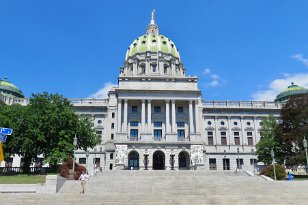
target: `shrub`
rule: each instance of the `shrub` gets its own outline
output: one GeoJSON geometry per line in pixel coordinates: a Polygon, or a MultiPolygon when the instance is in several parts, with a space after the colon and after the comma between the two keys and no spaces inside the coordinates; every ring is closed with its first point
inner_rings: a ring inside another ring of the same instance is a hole
{"type": "MultiPolygon", "coordinates": [[[[70,170],[72,170],[73,166],[73,160],[72,158],[68,158],[67,161],[62,164],[62,168],[60,172],[60,176],[67,178],[68,178],[69,174],[70,174],[70,170]]],[[[86,172],[86,168],[84,166],[80,165],[79,164],[75,162],[75,180],[78,180],[82,172],[82,171],[86,172]]]]}
{"type": "MultiPolygon", "coordinates": [[[[285,176],[286,178],[286,173],[285,169],[282,165],[278,164],[275,164],[275,168],[276,176],[277,180],[280,180],[284,178],[285,176]]],[[[273,165],[269,165],[265,167],[260,173],[260,175],[264,175],[272,178],[273,180],[274,178],[273,165]]]]}

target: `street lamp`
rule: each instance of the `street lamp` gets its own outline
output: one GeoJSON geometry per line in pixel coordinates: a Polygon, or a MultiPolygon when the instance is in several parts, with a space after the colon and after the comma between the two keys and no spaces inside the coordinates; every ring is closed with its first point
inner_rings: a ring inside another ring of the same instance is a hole
{"type": "Polygon", "coordinates": [[[89,152],[90,151],[86,150],[86,173],[88,170],[88,162],[89,152]]]}
{"type": "Polygon", "coordinates": [[[77,144],[77,140],[76,133],[73,141],[74,150],[73,157],[73,173],[75,177],[75,151],[77,144]]]}
{"type": "Polygon", "coordinates": [[[308,172],[308,160],[307,147],[308,147],[306,138],[304,136],[303,145],[305,150],[306,156],[306,172],[308,172]]]}
{"type": "Polygon", "coordinates": [[[255,175],[255,168],[256,170],[255,166],[256,162],[255,164],[255,153],[254,149],[251,149],[251,150],[253,157],[253,167],[254,177],[255,175]]]}
{"type": "Polygon", "coordinates": [[[148,170],[148,159],[149,153],[148,155],[147,150],[145,150],[144,159],[145,170],[148,170]]]}
{"type": "Polygon", "coordinates": [[[237,148],[238,157],[238,161],[237,166],[238,164],[238,171],[240,171],[240,165],[239,152],[239,148],[237,148]]]}
{"type": "Polygon", "coordinates": [[[174,170],[174,160],[175,154],[173,152],[173,150],[172,150],[170,155],[171,159],[171,170],[174,170]]]}
{"type": "Polygon", "coordinates": [[[274,175],[274,179],[277,180],[276,177],[275,164],[275,155],[273,150],[272,148],[271,153],[272,160],[274,175]]]}

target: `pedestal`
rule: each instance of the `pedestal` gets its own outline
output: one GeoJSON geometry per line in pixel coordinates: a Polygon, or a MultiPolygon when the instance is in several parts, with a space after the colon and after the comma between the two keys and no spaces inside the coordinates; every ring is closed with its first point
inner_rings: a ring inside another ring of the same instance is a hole
{"type": "Polygon", "coordinates": [[[177,136],[177,134],[166,134],[166,142],[177,142],[178,141],[177,136]]]}
{"type": "Polygon", "coordinates": [[[116,164],[116,170],[124,170],[125,169],[125,165],[123,164],[116,164]]]}

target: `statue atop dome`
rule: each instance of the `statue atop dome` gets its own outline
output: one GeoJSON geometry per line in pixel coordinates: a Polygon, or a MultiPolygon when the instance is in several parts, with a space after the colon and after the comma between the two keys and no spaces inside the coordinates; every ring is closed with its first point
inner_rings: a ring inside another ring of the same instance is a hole
{"type": "Polygon", "coordinates": [[[146,34],[158,35],[159,34],[158,27],[155,23],[154,18],[155,14],[155,10],[153,8],[152,15],[150,23],[147,28],[146,34]]]}

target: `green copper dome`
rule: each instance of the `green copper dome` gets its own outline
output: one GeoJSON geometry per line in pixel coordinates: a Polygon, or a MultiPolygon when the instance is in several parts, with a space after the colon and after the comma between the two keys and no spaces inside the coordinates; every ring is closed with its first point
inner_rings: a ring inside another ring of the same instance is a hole
{"type": "Polygon", "coordinates": [[[308,89],[305,88],[294,84],[293,82],[291,85],[279,94],[277,96],[275,100],[273,101],[278,102],[284,102],[288,100],[290,96],[301,94],[308,94],[308,89]]]}
{"type": "Polygon", "coordinates": [[[150,23],[147,28],[146,34],[135,39],[130,46],[129,46],[127,51],[125,60],[126,60],[130,57],[134,56],[135,54],[149,52],[159,52],[172,55],[173,56],[180,59],[180,56],[178,50],[175,45],[170,39],[163,35],[159,34],[158,27],[155,23],[154,20],[154,10],[152,13],[152,18],[150,23]]]}
{"type": "Polygon", "coordinates": [[[175,57],[180,58],[180,57],[179,53],[174,43],[168,38],[162,35],[148,34],[144,34],[146,35],[141,36],[134,40],[132,44],[129,47],[127,51],[125,60],[127,60],[127,58],[132,56],[138,53],[142,53],[150,51],[151,52],[159,52],[157,51],[167,54],[169,54],[175,57]]]}
{"type": "Polygon", "coordinates": [[[0,93],[8,97],[20,98],[24,98],[24,96],[21,90],[16,86],[7,80],[6,76],[4,79],[0,79],[0,93]]]}

